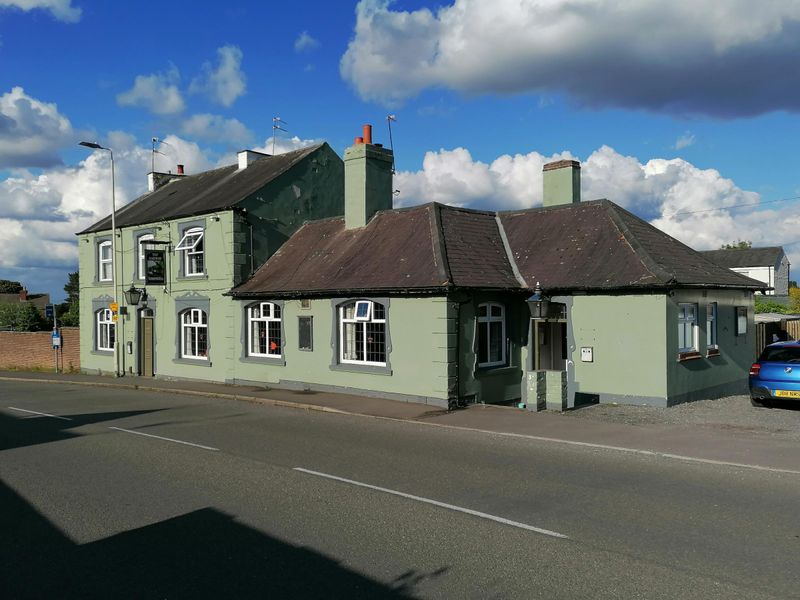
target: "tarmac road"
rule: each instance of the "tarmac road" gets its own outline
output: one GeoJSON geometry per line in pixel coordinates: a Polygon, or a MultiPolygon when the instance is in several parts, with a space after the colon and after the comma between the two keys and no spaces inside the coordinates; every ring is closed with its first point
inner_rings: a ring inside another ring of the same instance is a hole
{"type": "Polygon", "coordinates": [[[788,598],[800,596],[798,557],[800,553],[800,475],[663,459],[658,457],[356,416],[313,412],[227,400],[128,390],[2,381],[0,385],[0,580],[5,598],[251,598],[788,598]]]}

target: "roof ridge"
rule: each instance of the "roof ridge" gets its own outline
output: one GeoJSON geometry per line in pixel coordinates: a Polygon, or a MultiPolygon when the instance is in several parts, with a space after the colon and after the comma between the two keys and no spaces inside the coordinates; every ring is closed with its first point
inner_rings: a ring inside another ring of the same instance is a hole
{"type": "Polygon", "coordinates": [[[515,260],[503,225],[499,214],[495,212],[495,220],[505,253],[513,274],[517,281],[525,288],[529,288],[529,286],[519,270],[515,260]]]}
{"type": "Polygon", "coordinates": [[[431,223],[434,258],[440,265],[440,271],[444,280],[441,285],[452,285],[453,281],[448,256],[446,240],[443,229],[443,222],[441,218],[441,205],[435,202],[432,205],[432,223],[431,223]]]}
{"type": "Polygon", "coordinates": [[[676,281],[676,276],[663,268],[656,261],[624,222],[617,209],[621,210],[646,224],[662,234],[667,235],[643,220],[610,201],[605,200],[605,207],[611,218],[612,222],[624,238],[644,267],[654,276],[662,280],[662,282],[668,284],[676,281]]]}

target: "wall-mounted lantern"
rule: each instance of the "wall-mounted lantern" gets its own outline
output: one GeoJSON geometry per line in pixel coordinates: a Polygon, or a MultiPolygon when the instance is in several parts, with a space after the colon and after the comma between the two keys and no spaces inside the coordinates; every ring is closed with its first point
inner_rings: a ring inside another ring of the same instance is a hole
{"type": "Polygon", "coordinates": [[[127,304],[133,306],[137,306],[141,300],[141,302],[146,303],[147,297],[147,293],[145,288],[140,289],[135,287],[131,284],[130,288],[124,292],[125,299],[127,304]]]}
{"type": "Polygon", "coordinates": [[[548,297],[543,292],[539,282],[537,282],[535,287],[534,294],[527,299],[528,304],[531,316],[534,319],[545,319],[548,315],[550,302],[548,297]]]}

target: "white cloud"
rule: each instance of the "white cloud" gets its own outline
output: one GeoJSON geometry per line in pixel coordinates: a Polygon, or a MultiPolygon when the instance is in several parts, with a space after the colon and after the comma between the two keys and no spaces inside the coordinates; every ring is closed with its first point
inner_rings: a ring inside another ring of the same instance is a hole
{"type": "Polygon", "coordinates": [[[58,155],[58,151],[65,146],[74,143],[77,135],[67,118],[60,114],[56,104],[42,102],[26,94],[23,88],[15,87],[9,92],[0,97],[0,168],[9,167],[44,167],[59,164],[61,160],[58,155]]]}
{"type": "Polygon", "coordinates": [[[245,125],[235,118],[227,119],[219,115],[205,114],[195,114],[181,124],[181,130],[184,135],[207,141],[220,142],[230,145],[245,145],[253,137],[252,133],[245,125]]]}
{"type": "MultiPolygon", "coordinates": [[[[111,178],[109,153],[102,151],[90,152],[77,166],[53,168],[38,174],[23,170],[0,182],[0,245],[0,273],[16,273],[25,280],[24,274],[47,268],[63,269],[63,280],[66,281],[66,271],[77,268],[77,242],[74,234],[109,214],[111,210],[111,178]]],[[[117,208],[123,206],[146,191],[146,173],[150,171],[152,156],[150,147],[137,145],[135,137],[120,131],[109,133],[106,145],[114,150],[117,208]]],[[[163,147],[168,156],[156,155],[156,170],[174,170],[177,163],[185,164],[187,173],[195,173],[212,167],[207,153],[194,143],[169,134],[163,147]]]]}
{"type": "Polygon", "coordinates": [[[184,110],[185,106],[183,98],[177,86],[180,80],[178,68],[172,65],[166,73],[158,73],[137,76],[131,89],[117,95],[117,103],[122,106],[137,106],[146,108],[156,114],[163,115],[179,113],[184,110]]]}
{"type": "Polygon", "coordinates": [[[675,150],[680,150],[690,146],[694,144],[696,140],[695,135],[689,131],[686,131],[684,134],[678,137],[674,145],[675,150]]]}
{"type": "Polygon", "coordinates": [[[446,87],[468,93],[565,93],[582,105],[639,108],[682,114],[705,114],[727,117],[758,114],[775,110],[800,110],[800,75],[794,67],[800,48],[800,2],[766,2],[755,12],[746,0],[676,0],[665,3],[606,0],[550,0],[537,2],[514,0],[456,0],[434,12],[426,8],[412,11],[392,10],[391,0],[361,0],[357,6],[355,33],[340,63],[341,73],[365,99],[397,104],[430,87],[446,87]]]}
{"type": "Polygon", "coordinates": [[[294,51],[299,52],[310,51],[315,49],[320,46],[320,42],[311,36],[307,31],[303,31],[297,38],[294,43],[294,51]]]}
{"type": "Polygon", "coordinates": [[[82,9],[71,6],[71,0],[0,0],[0,8],[14,7],[27,12],[36,9],[48,10],[57,20],[69,23],[79,22],[82,14],[82,9]]]}
{"type": "Polygon", "coordinates": [[[236,99],[245,93],[246,87],[246,76],[241,70],[242,52],[238,47],[231,45],[217,48],[219,62],[216,68],[208,61],[203,66],[203,73],[192,81],[189,89],[189,93],[205,93],[215,102],[227,107],[231,106],[236,99]]]}
{"type": "MultiPolygon", "coordinates": [[[[788,205],[780,211],[759,209],[760,194],[744,190],[714,169],[701,169],[684,160],[656,158],[643,162],[634,157],[621,155],[608,146],[602,146],[582,162],[582,196],[584,200],[606,198],[626,208],[666,232],[698,250],[714,249],[739,239],[751,240],[755,246],[787,244],[800,240],[800,205],[788,205]],[[740,205],[755,205],[748,208],[724,209],[740,205]]],[[[429,201],[492,210],[511,210],[539,206],[542,201],[542,165],[550,161],[576,157],[568,151],[546,156],[536,153],[500,156],[489,163],[474,160],[467,149],[457,148],[427,153],[420,171],[401,171],[396,174],[395,187],[401,190],[395,206],[407,206],[429,201]]],[[[800,252],[790,245],[786,252],[800,252]]],[[[790,260],[800,261],[800,256],[790,256],[790,260]]]]}

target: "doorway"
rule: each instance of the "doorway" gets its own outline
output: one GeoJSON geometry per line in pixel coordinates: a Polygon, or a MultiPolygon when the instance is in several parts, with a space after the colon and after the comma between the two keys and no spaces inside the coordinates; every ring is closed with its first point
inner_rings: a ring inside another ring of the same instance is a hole
{"type": "Polygon", "coordinates": [[[140,309],[139,344],[138,342],[139,354],[139,376],[152,377],[155,375],[154,362],[154,347],[155,343],[154,334],[154,310],[149,308],[140,309]]]}
{"type": "Polygon", "coordinates": [[[534,320],[534,370],[565,371],[567,366],[567,324],[565,320],[534,320]]]}

